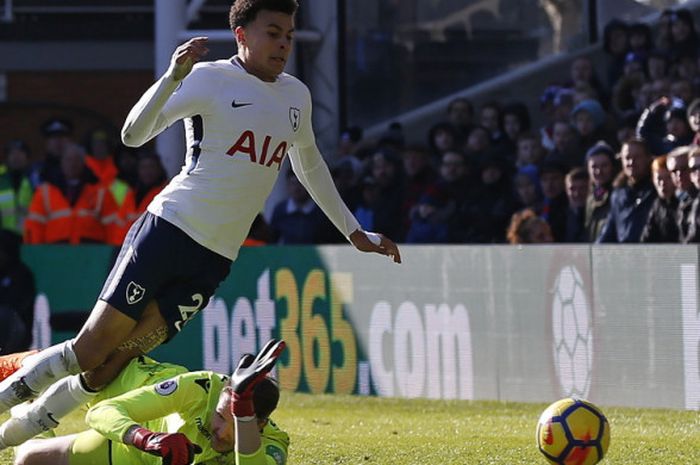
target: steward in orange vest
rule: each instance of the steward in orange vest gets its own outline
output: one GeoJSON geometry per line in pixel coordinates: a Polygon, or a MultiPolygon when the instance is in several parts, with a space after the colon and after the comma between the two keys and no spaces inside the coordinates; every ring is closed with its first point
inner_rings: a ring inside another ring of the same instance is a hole
{"type": "Polygon", "coordinates": [[[85,166],[83,149],[76,145],[71,145],[64,152],[61,159],[61,177],[56,181],[43,183],[35,191],[25,223],[24,240],[26,244],[41,244],[64,243],[74,244],[87,243],[103,243],[120,245],[120,230],[122,225],[115,202],[109,190],[98,184],[93,174],[85,166]]]}
{"type": "Polygon", "coordinates": [[[113,159],[112,152],[113,148],[108,133],[104,130],[98,129],[93,131],[88,135],[87,145],[88,153],[85,158],[85,164],[95,175],[98,179],[100,184],[109,188],[117,177],[118,171],[113,159]]]}

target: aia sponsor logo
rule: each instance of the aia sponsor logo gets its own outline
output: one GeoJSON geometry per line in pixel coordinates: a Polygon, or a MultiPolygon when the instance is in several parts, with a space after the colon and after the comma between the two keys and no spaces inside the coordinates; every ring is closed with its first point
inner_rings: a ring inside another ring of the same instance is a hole
{"type": "Polygon", "coordinates": [[[256,141],[255,133],[247,129],[240,135],[238,139],[226,152],[228,156],[236,156],[239,154],[244,154],[248,156],[251,162],[267,167],[276,166],[277,170],[279,171],[288,149],[288,144],[285,140],[275,144],[272,143],[272,137],[268,135],[265,136],[260,146],[260,140],[256,141]]]}

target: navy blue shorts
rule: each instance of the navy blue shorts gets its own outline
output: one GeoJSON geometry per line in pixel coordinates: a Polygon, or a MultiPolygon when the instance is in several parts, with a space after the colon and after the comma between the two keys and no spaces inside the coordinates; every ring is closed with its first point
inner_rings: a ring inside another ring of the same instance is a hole
{"type": "Polygon", "coordinates": [[[153,299],[157,301],[161,314],[168,324],[169,339],[173,337],[192,317],[207,305],[211,296],[230,271],[231,260],[208,249],[196,242],[180,229],[156,215],[146,212],[130,228],[116,261],[104,285],[99,298],[135,320],[139,321],[147,304],[153,299]]]}

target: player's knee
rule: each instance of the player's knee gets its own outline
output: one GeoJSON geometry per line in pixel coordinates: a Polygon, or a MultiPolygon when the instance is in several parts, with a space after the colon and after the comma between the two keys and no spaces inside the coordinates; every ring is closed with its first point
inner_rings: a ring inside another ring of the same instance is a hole
{"type": "Polygon", "coordinates": [[[130,354],[119,352],[111,354],[104,363],[96,368],[83,373],[83,379],[89,389],[96,391],[101,390],[115,379],[132,359],[139,355],[138,353],[130,354]]]}

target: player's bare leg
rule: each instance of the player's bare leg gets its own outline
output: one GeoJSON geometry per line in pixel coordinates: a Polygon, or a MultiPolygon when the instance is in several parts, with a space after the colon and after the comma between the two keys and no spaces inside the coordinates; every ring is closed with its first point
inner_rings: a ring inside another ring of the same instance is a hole
{"type": "Polygon", "coordinates": [[[76,408],[90,401],[98,391],[114,380],[131,359],[152,350],[167,339],[167,325],[160,313],[154,300],[145,309],[142,318],[124,343],[107,356],[105,363],[85,373],[64,377],[50,387],[24,411],[4,423],[0,428],[0,449],[18,445],[40,433],[56,427],[61,419],[76,408]]]}

